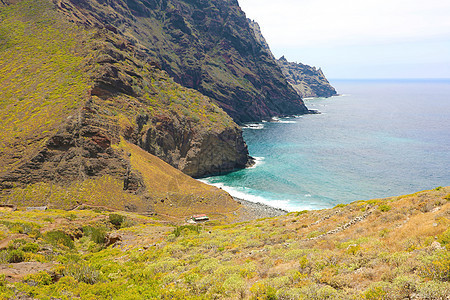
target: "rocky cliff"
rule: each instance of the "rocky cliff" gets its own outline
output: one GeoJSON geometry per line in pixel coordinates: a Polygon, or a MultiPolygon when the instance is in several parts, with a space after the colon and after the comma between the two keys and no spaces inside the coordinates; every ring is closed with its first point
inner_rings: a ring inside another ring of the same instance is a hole
{"type": "Polygon", "coordinates": [[[283,56],[277,61],[288,81],[297,92],[303,97],[330,97],[337,94],[336,90],[331,85],[319,67],[319,69],[306,65],[300,63],[290,62],[283,56]]]}
{"type": "Polygon", "coordinates": [[[138,211],[151,211],[156,205],[161,211],[170,212],[169,206],[185,207],[185,213],[192,212],[198,198],[212,205],[210,209],[218,212],[236,209],[236,204],[227,193],[200,183],[167,165],[142,149],[156,155],[188,175],[196,176],[227,171],[246,166],[250,160],[240,129],[229,116],[206,96],[178,84],[151,59],[145,48],[135,43],[109,24],[93,24],[77,21],[82,15],[67,4],[58,1],[59,9],[47,0],[8,1],[0,3],[1,20],[0,27],[0,91],[3,101],[1,106],[0,175],[1,197],[4,202],[20,204],[49,204],[54,207],[70,208],[82,202],[138,211]]]}
{"type": "Polygon", "coordinates": [[[266,51],[270,53],[273,58],[275,59],[272,52],[271,53],[270,47],[262,33],[261,29],[259,25],[256,21],[249,19],[247,19],[250,27],[252,29],[256,39],[262,46],[266,51]]]}
{"type": "MultiPolygon", "coordinates": [[[[317,69],[314,67],[299,63],[288,62],[284,56],[276,61],[277,62],[288,82],[296,91],[301,97],[329,97],[337,94],[335,89],[330,84],[324,75],[321,69],[317,69]]],[[[256,39],[262,46],[262,47],[274,57],[267,42],[262,34],[259,24],[253,20],[249,19],[247,20],[254,33],[256,39]]]]}
{"type": "Polygon", "coordinates": [[[77,21],[92,26],[113,26],[136,45],[142,47],[146,53],[160,65],[176,82],[199,91],[210,98],[238,122],[257,121],[278,115],[299,114],[308,112],[302,100],[288,83],[269,52],[263,48],[256,38],[236,0],[197,0],[193,1],[175,0],[119,0],[111,1],[89,0],[56,0],[60,8],[77,21]]]}

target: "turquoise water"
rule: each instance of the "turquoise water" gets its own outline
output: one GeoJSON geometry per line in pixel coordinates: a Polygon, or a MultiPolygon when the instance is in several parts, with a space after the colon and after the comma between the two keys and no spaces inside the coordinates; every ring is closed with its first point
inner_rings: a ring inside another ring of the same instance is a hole
{"type": "Polygon", "coordinates": [[[244,137],[248,145],[250,154],[258,160],[255,167],[224,175],[202,179],[207,183],[222,187],[234,196],[290,210],[317,209],[332,207],[339,203],[399,195],[442,186],[450,185],[450,81],[417,80],[391,81],[353,81],[342,80],[331,82],[342,95],[326,99],[320,98],[304,100],[308,108],[319,110],[322,114],[282,119],[278,122],[253,123],[250,128],[244,128],[244,137]]]}

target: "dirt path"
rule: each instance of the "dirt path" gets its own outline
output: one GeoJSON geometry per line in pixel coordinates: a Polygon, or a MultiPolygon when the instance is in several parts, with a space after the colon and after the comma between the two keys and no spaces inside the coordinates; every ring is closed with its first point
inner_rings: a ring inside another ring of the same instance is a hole
{"type": "Polygon", "coordinates": [[[29,262],[20,262],[22,263],[6,264],[0,264],[0,274],[4,274],[9,282],[17,282],[22,280],[26,275],[31,274],[37,273],[41,271],[50,271],[55,264],[53,263],[29,262]]]}

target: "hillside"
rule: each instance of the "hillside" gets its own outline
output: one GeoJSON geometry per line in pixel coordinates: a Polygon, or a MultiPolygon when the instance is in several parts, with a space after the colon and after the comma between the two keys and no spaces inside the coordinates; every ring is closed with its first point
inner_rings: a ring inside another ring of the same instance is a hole
{"type": "Polygon", "coordinates": [[[138,46],[145,48],[145,52],[161,66],[176,82],[199,91],[212,99],[237,122],[259,121],[263,119],[269,119],[273,116],[299,114],[308,112],[301,99],[288,84],[272,56],[257,42],[244,13],[240,8],[236,0],[215,0],[195,1],[173,0],[156,1],[120,0],[109,2],[94,0],[57,0],[59,7],[71,18],[78,23],[97,26],[112,25],[138,46]]]}
{"type": "Polygon", "coordinates": [[[359,201],[325,210],[296,212],[280,217],[235,224],[221,223],[216,220],[198,225],[170,225],[151,218],[131,213],[83,210],[63,211],[0,211],[0,297],[7,299],[170,299],[438,299],[445,300],[450,292],[450,187],[440,188],[404,196],[366,201],[359,201]]]}
{"type": "MultiPolygon", "coordinates": [[[[153,203],[166,199],[165,206],[181,203],[179,208],[188,207],[186,214],[193,213],[196,201],[203,198],[215,205],[208,212],[230,212],[235,210],[237,205],[227,193],[195,181],[172,167],[194,176],[223,172],[244,167],[251,162],[241,130],[226,113],[205,96],[194,90],[186,88],[176,83],[150,59],[143,49],[134,45],[113,27],[82,26],[71,21],[52,3],[46,0],[8,1],[0,2],[0,83],[1,105],[0,176],[1,202],[31,206],[46,205],[55,208],[72,208],[80,204],[101,205],[112,208],[151,213],[169,210],[153,203]],[[171,167],[159,160],[165,160],[171,167]]],[[[180,212],[172,209],[174,216],[180,212]]]]}
{"type": "Polygon", "coordinates": [[[319,69],[300,63],[289,62],[284,56],[277,60],[277,61],[283,73],[293,88],[303,97],[330,97],[337,94],[336,90],[331,86],[320,68],[319,69]]]}

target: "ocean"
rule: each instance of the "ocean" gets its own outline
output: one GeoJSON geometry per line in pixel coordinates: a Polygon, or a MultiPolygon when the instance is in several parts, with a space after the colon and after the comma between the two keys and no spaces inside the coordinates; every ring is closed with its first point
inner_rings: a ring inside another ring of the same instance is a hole
{"type": "Polygon", "coordinates": [[[336,88],[340,97],[304,99],[308,108],[322,113],[281,119],[277,122],[265,122],[243,126],[244,136],[249,148],[250,155],[258,161],[254,167],[219,176],[205,178],[201,181],[223,188],[233,196],[255,202],[259,202],[291,211],[330,208],[341,203],[407,194],[450,184],[450,80],[335,80],[330,83],[336,88]]]}

